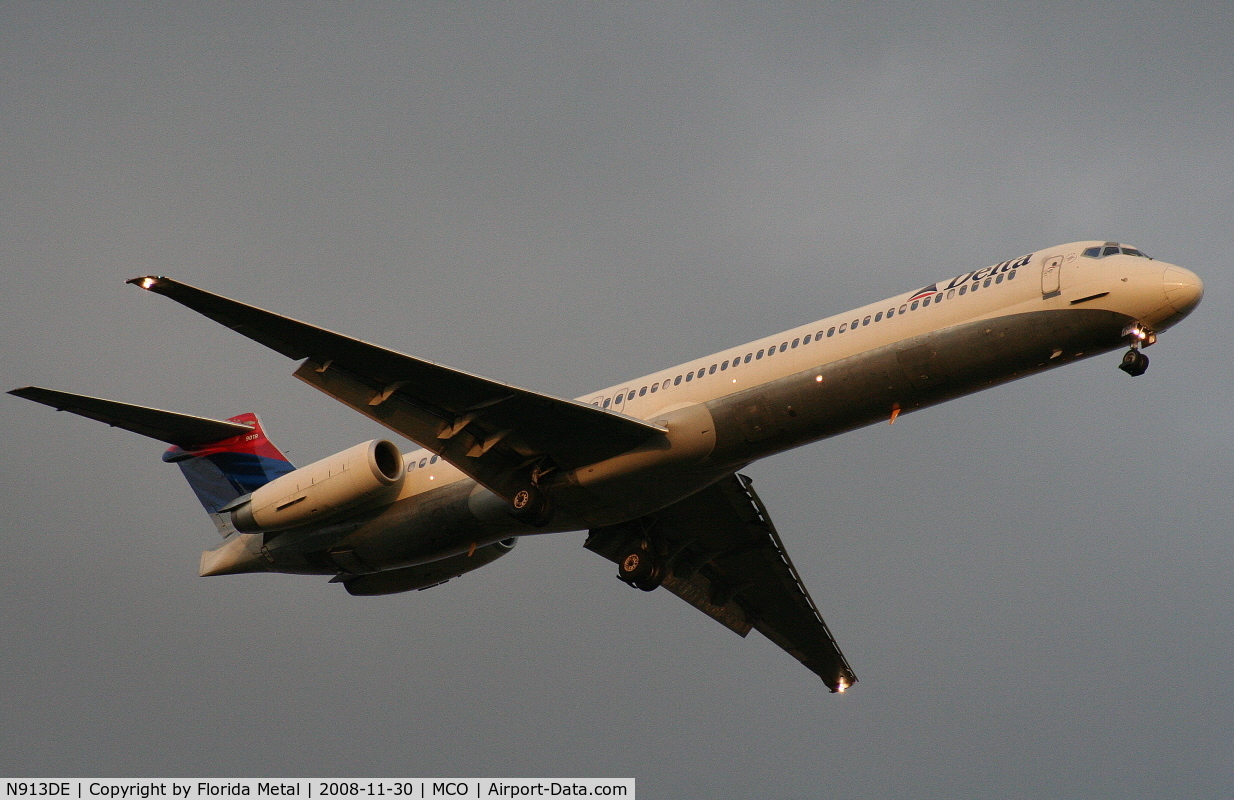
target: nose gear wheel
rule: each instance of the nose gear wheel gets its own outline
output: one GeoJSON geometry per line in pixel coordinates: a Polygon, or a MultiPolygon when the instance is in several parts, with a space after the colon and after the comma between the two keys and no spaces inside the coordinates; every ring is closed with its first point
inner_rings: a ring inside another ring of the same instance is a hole
{"type": "Polygon", "coordinates": [[[1149,361],[1147,357],[1138,350],[1133,348],[1125,353],[1119,366],[1121,370],[1132,376],[1138,376],[1144,374],[1147,368],[1149,361]]]}

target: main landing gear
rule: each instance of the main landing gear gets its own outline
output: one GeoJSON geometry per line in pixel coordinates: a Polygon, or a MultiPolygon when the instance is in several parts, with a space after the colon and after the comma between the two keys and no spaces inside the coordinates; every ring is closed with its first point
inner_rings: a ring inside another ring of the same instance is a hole
{"type": "Polygon", "coordinates": [[[665,578],[665,560],[645,539],[626,550],[618,563],[618,576],[621,580],[638,589],[649,592],[659,587],[665,578]]]}
{"type": "Polygon", "coordinates": [[[1123,334],[1130,342],[1130,350],[1124,354],[1119,369],[1132,376],[1138,376],[1144,374],[1149,363],[1148,357],[1139,351],[1141,346],[1147,347],[1155,343],[1157,338],[1155,333],[1138,322],[1124,329],[1123,334]]]}
{"type": "Polygon", "coordinates": [[[552,507],[548,496],[540,485],[540,479],[542,474],[538,468],[531,472],[530,478],[521,485],[514,493],[510,499],[510,514],[520,521],[538,527],[547,524],[552,515],[552,507]]]}

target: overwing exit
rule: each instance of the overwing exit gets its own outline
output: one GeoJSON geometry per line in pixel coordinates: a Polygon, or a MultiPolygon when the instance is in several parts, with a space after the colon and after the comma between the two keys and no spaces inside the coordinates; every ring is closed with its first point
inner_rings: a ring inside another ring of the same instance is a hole
{"type": "Polygon", "coordinates": [[[648,592],[662,587],[740,635],[756,630],[815,672],[834,693],[857,681],[760,500],[740,470],[754,460],[1036,372],[1125,347],[1120,369],[1137,377],[1149,366],[1141,350],[1197,307],[1204,291],[1197,275],[1119,243],[1088,241],[1048,248],[569,400],[513,386],[399,353],[155,275],[129,281],[182,304],[299,363],[294,375],[415,444],[407,453],[387,439],[366,442],[297,470],[268,439],[254,414],[216,420],[35,387],[10,393],[171,444],[163,459],[178,465],[223,537],[221,545],[202,554],[201,575],[270,572],[327,575],[353,595],[381,595],[436,586],[506,555],[520,536],[588,529],[587,548],[614,562],[622,581],[648,592]]]}

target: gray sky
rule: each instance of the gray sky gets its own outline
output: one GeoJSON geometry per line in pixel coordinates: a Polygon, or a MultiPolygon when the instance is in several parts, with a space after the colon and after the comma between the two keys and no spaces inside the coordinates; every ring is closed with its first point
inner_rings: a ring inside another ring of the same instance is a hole
{"type": "Polygon", "coordinates": [[[1234,11],[1225,3],[765,3],[4,3],[0,8],[0,308],[4,390],[32,383],[220,418],[253,409],[292,459],[302,464],[386,432],[290,377],[291,362],[124,279],[157,273],[470,371],[566,397],[1049,245],[1085,238],[1122,239],[1203,276],[1208,295],[1196,313],[1151,348],[1148,375],[1128,379],[1113,353],[761,462],[748,471],[861,683],[842,698],[760,636],[741,640],[668,594],[629,591],[574,533],[523,541],[507,559],[434,590],[385,598],[352,598],[319,577],[195,577],[198,551],[215,543],[213,528],[156,443],[9,397],[0,403],[4,574],[0,584],[0,774],[91,776],[635,776],[642,797],[1028,798],[1229,797],[1234,790],[1234,600],[1232,596],[1229,230],[1234,227],[1234,11]]]}

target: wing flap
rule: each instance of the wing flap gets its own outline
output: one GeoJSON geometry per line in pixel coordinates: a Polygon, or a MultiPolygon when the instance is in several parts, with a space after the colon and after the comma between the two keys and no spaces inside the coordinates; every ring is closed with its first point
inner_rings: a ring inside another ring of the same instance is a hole
{"type": "Polygon", "coordinates": [[[591,530],[585,546],[617,563],[626,549],[643,537],[656,541],[668,560],[670,572],[661,586],[741,635],[754,628],[821,677],[832,691],[840,691],[857,681],[787,554],[783,544],[746,476],[733,475],[690,497],[656,513],[622,525],[591,530]]]}

